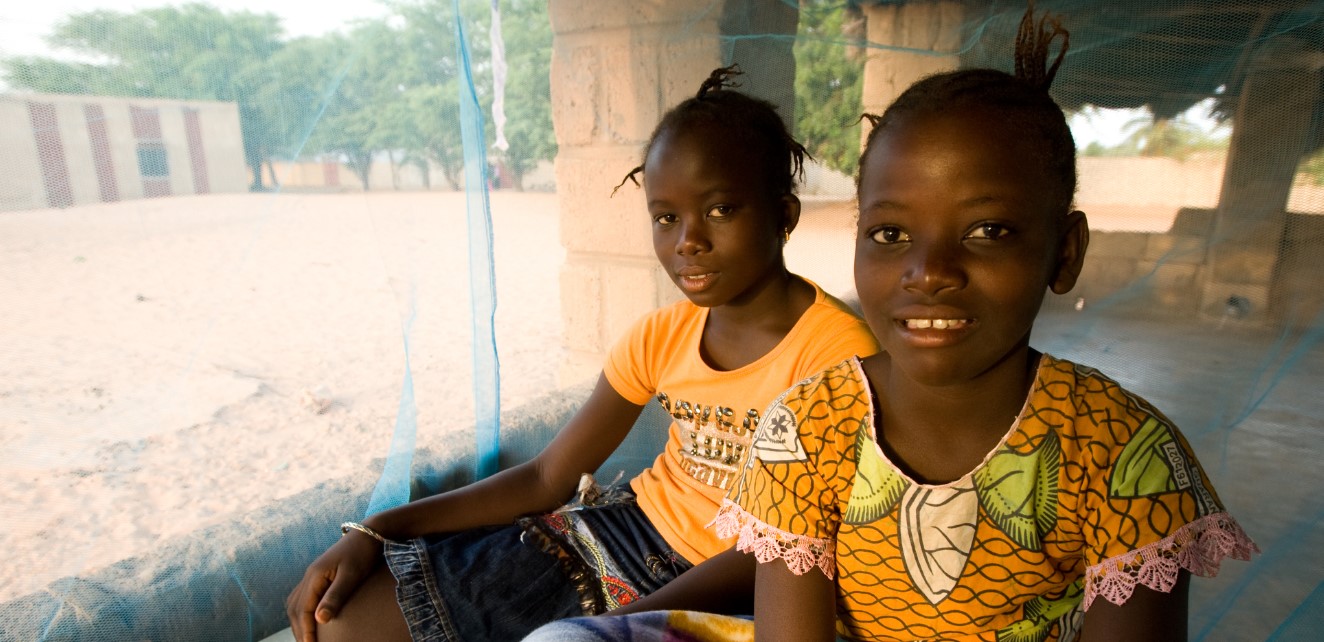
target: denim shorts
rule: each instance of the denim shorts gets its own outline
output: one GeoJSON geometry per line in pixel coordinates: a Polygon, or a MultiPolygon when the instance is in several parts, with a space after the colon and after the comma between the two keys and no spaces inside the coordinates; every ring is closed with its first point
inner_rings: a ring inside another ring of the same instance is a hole
{"type": "Polygon", "coordinates": [[[386,544],[385,559],[397,582],[397,598],[414,642],[473,642],[519,640],[539,626],[566,617],[597,614],[649,594],[692,566],[666,543],[628,494],[605,505],[576,508],[519,520],[515,525],[483,528],[386,544]]]}

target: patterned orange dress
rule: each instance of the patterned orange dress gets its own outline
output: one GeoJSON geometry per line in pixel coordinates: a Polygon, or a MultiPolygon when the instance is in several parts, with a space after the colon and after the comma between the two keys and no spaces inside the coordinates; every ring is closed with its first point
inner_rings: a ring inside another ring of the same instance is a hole
{"type": "Polygon", "coordinates": [[[892,465],[875,440],[872,396],[860,362],[853,358],[793,387],[772,404],[760,423],[751,458],[714,522],[721,537],[739,536],[738,549],[754,553],[761,563],[782,558],[795,573],[820,572],[837,577],[839,634],[855,640],[915,639],[1053,641],[1076,639],[1086,609],[1100,596],[1119,605],[1127,600],[1138,583],[1159,591],[1171,590],[1182,568],[1198,575],[1214,575],[1222,558],[1248,559],[1258,549],[1223,507],[1185,439],[1161,413],[1096,370],[1044,355],[1026,404],[1001,442],[976,469],[950,484],[918,484],[892,465]]]}

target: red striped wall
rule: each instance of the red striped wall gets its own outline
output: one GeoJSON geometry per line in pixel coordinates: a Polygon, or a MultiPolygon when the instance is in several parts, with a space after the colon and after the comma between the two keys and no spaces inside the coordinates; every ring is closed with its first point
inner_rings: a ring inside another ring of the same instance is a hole
{"type": "Polygon", "coordinates": [[[101,202],[115,202],[120,200],[103,107],[98,104],[85,104],[83,108],[100,196],[101,202]]]}
{"type": "Polygon", "coordinates": [[[68,207],[73,205],[73,197],[65,155],[59,130],[57,113],[53,103],[40,103],[29,101],[28,107],[31,125],[38,152],[39,161],[48,205],[52,207],[68,207]]]}
{"type": "Polygon", "coordinates": [[[194,190],[194,194],[205,194],[210,193],[204,144],[203,143],[198,110],[194,108],[184,107],[183,111],[186,131],[188,150],[190,159],[194,190]]]}

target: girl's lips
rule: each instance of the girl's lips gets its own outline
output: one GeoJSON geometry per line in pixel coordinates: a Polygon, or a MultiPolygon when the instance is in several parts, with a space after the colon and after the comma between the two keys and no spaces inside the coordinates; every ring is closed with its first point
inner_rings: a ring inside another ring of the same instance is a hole
{"type": "Polygon", "coordinates": [[[681,288],[687,292],[694,293],[702,292],[712,286],[718,275],[713,272],[702,272],[704,273],[678,274],[678,281],[681,288]]]}
{"type": "Polygon", "coordinates": [[[710,288],[717,278],[717,272],[705,266],[693,264],[687,264],[679,267],[675,272],[677,285],[686,293],[698,293],[710,288]]]}
{"type": "Polygon", "coordinates": [[[967,318],[907,318],[895,320],[895,324],[904,340],[915,347],[928,348],[944,347],[958,343],[973,329],[975,320],[967,318]]]}
{"type": "Polygon", "coordinates": [[[901,321],[907,329],[916,329],[955,330],[963,328],[971,322],[969,319],[959,318],[917,318],[913,319],[902,319],[901,321]]]}

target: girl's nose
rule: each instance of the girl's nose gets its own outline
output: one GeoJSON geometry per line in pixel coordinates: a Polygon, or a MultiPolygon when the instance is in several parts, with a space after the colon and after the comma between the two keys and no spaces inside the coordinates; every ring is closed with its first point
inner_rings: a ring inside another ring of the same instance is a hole
{"type": "Polygon", "coordinates": [[[922,244],[915,242],[907,253],[908,262],[904,271],[901,284],[905,289],[928,296],[936,296],[951,290],[958,290],[966,286],[966,274],[960,260],[961,252],[960,248],[941,243],[922,244]]]}
{"type": "Polygon", "coordinates": [[[681,222],[677,241],[676,252],[682,255],[693,254],[710,250],[711,246],[706,234],[706,228],[700,223],[681,222]]]}

